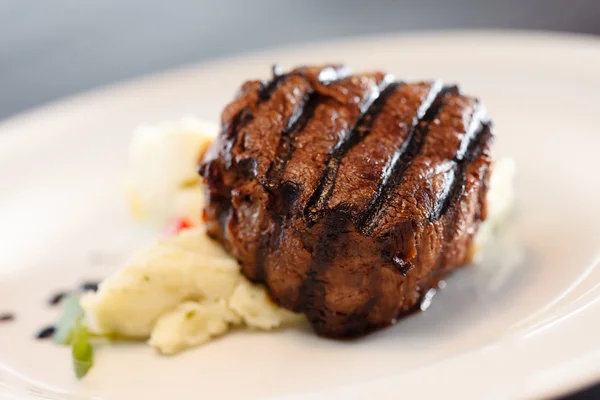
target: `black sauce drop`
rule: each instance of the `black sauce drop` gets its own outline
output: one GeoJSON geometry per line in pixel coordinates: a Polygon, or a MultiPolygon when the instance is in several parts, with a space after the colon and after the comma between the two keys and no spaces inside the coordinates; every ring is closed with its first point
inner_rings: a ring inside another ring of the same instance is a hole
{"type": "Polygon", "coordinates": [[[48,302],[51,306],[55,306],[59,304],[65,296],[66,297],[69,293],[67,292],[57,292],[57,293],[50,297],[50,298],[48,301],[48,302]]]}
{"type": "Polygon", "coordinates": [[[83,291],[97,291],[98,289],[99,282],[95,282],[87,281],[89,282],[84,282],[80,285],[80,289],[83,291]]]}
{"type": "Polygon", "coordinates": [[[12,313],[4,313],[0,314],[0,322],[7,322],[12,321],[15,319],[15,315],[12,313]]]}
{"type": "Polygon", "coordinates": [[[45,339],[49,338],[53,336],[55,332],[55,327],[51,325],[40,330],[36,335],[36,339],[45,339]]]}

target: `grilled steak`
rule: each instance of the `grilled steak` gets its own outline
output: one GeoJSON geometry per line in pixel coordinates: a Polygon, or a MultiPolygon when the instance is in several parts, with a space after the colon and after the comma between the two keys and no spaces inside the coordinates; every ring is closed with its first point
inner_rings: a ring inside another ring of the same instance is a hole
{"type": "Polygon", "coordinates": [[[492,135],[483,106],[475,99],[462,94],[456,86],[446,86],[440,81],[411,83],[400,82],[385,73],[353,74],[341,66],[301,67],[283,75],[275,69],[271,82],[249,81],[222,113],[222,132],[205,157],[200,172],[204,179],[208,202],[204,215],[210,235],[222,243],[239,262],[248,279],[266,284],[272,298],[283,307],[306,314],[317,334],[332,337],[351,337],[394,323],[398,317],[418,308],[424,295],[447,274],[467,261],[470,243],[485,215],[492,135]]]}

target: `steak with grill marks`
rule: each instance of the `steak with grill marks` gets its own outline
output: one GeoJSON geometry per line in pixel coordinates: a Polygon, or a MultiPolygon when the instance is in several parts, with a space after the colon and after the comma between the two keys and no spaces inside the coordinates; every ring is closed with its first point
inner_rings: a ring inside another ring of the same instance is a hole
{"type": "Polygon", "coordinates": [[[468,261],[468,250],[479,225],[486,215],[486,198],[490,165],[491,125],[480,102],[439,81],[410,83],[398,81],[385,73],[352,74],[344,67],[332,65],[320,67],[302,67],[281,75],[275,68],[271,82],[251,81],[244,84],[237,96],[223,111],[221,133],[205,157],[200,169],[208,199],[204,214],[209,234],[221,243],[238,260],[245,275],[251,280],[265,284],[274,301],[285,308],[306,314],[317,334],[332,337],[356,336],[390,324],[418,307],[425,294],[450,272],[468,261]]]}

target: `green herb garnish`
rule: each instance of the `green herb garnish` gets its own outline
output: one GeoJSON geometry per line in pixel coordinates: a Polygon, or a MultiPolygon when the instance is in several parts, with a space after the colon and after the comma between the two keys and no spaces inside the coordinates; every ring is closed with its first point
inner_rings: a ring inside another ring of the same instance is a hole
{"type": "Polygon", "coordinates": [[[190,310],[186,312],[185,317],[186,320],[189,320],[195,317],[196,313],[196,310],[190,310]]]}
{"type": "Polygon", "coordinates": [[[56,323],[56,330],[54,336],[54,342],[60,344],[69,345],[71,342],[71,337],[77,327],[83,318],[84,314],[77,297],[70,295],[64,298],[61,303],[61,314],[56,323]]]}
{"type": "Polygon", "coordinates": [[[62,302],[62,312],[56,324],[56,331],[54,337],[54,341],[59,344],[70,345],[72,354],[73,364],[75,374],[79,380],[85,376],[93,364],[93,349],[90,343],[90,334],[83,323],[84,313],[80,305],[78,297],[73,296],[68,296],[62,302]]]}
{"type": "Polygon", "coordinates": [[[72,334],[71,348],[72,350],[73,365],[76,376],[79,379],[83,378],[87,373],[93,364],[93,349],[89,340],[89,333],[86,327],[81,322],[75,329],[72,334]]]}

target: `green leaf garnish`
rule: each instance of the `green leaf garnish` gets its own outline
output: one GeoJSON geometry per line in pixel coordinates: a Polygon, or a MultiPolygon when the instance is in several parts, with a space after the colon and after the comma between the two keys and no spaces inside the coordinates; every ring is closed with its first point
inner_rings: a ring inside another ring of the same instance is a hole
{"type": "Polygon", "coordinates": [[[56,324],[56,331],[54,337],[54,341],[59,344],[70,345],[71,349],[74,371],[77,378],[80,379],[85,376],[93,364],[93,347],[91,346],[90,339],[93,335],[88,330],[83,322],[84,312],[80,305],[78,297],[73,296],[68,296],[62,302],[62,312],[56,324]]]}
{"type": "Polygon", "coordinates": [[[74,370],[77,378],[80,379],[84,377],[93,365],[93,349],[89,340],[89,334],[87,328],[82,324],[80,319],[80,322],[72,333],[72,340],[71,344],[73,363],[74,370]]]}
{"type": "Polygon", "coordinates": [[[71,337],[76,328],[81,323],[79,322],[83,319],[84,313],[79,303],[79,299],[77,297],[69,295],[62,300],[61,308],[62,308],[61,314],[56,323],[56,330],[54,336],[54,341],[55,343],[67,345],[71,343],[71,337]]]}

